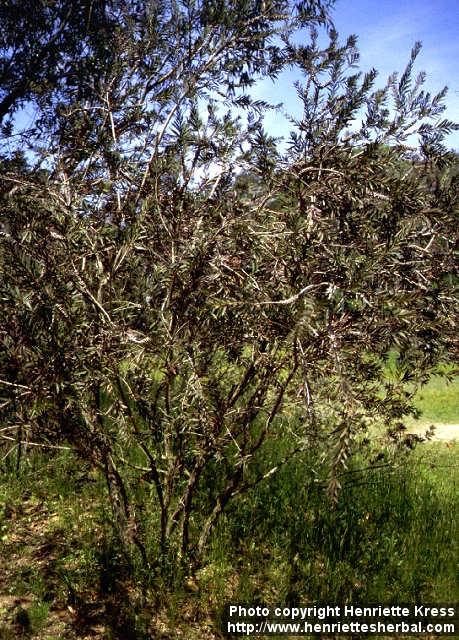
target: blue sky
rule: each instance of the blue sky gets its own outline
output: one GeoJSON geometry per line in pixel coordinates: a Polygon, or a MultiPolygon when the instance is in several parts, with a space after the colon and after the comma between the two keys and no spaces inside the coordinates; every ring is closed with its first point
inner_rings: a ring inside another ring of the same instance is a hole
{"type": "MultiPolygon", "coordinates": [[[[459,122],[459,0],[337,0],[332,13],[333,20],[342,41],[350,34],[358,35],[358,46],[361,55],[360,64],[362,71],[375,67],[379,72],[377,84],[382,85],[393,71],[403,71],[409,59],[411,49],[415,41],[421,41],[423,46],[415,67],[415,74],[422,70],[427,73],[426,88],[435,94],[446,85],[450,88],[446,100],[447,110],[443,116],[459,122]]],[[[288,73],[280,77],[280,86],[275,87],[267,81],[263,82],[257,91],[257,95],[276,102],[282,101],[287,111],[298,114],[299,103],[291,84],[294,74],[288,73]]],[[[272,114],[266,124],[274,134],[282,135],[288,131],[288,127],[279,116],[272,114]]],[[[455,132],[448,137],[448,146],[459,151],[459,132],[455,132]]]]}

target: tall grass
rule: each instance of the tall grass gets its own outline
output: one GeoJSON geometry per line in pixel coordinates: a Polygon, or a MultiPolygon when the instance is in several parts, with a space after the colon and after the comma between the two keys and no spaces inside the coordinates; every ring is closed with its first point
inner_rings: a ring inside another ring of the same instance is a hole
{"type": "MultiPolygon", "coordinates": [[[[365,460],[356,460],[344,477],[340,502],[334,508],[325,496],[326,469],[311,451],[284,467],[269,481],[235,501],[219,523],[203,566],[189,585],[187,573],[172,561],[167,576],[153,576],[142,596],[135,594],[141,576],[127,572],[111,532],[104,485],[67,452],[53,457],[36,456],[17,478],[12,469],[0,473],[0,527],[5,561],[9,563],[7,592],[16,595],[29,593],[34,603],[28,615],[35,628],[46,630],[48,612],[68,606],[83,613],[99,602],[102,616],[113,638],[155,638],[148,629],[160,609],[170,629],[179,629],[190,638],[197,638],[204,624],[218,628],[220,611],[227,602],[305,603],[310,602],[451,602],[459,599],[456,569],[458,558],[457,540],[459,463],[459,445],[421,444],[416,451],[402,459],[396,468],[384,468],[361,474],[355,471],[365,460]],[[15,537],[18,526],[40,537],[21,548],[21,553],[32,557],[48,542],[48,561],[28,572],[14,568],[15,537]]],[[[156,544],[153,525],[151,546],[156,544]]],[[[154,525],[154,513],[147,516],[154,525]]]]}
{"type": "Polygon", "coordinates": [[[458,500],[456,488],[459,480],[458,449],[439,444],[422,446],[395,469],[376,471],[362,475],[349,473],[338,505],[334,507],[326,500],[322,486],[310,475],[311,461],[306,458],[282,470],[273,483],[260,488],[233,508],[220,525],[211,556],[217,566],[226,563],[228,581],[237,584],[231,597],[236,601],[297,602],[456,602],[459,596],[456,571],[458,556],[457,542],[458,500]]]}

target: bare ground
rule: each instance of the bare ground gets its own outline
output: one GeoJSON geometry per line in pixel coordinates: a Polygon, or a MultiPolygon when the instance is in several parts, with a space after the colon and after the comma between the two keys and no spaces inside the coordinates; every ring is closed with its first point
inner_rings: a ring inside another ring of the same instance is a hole
{"type": "MultiPolygon", "coordinates": [[[[459,424],[454,424],[436,423],[434,435],[432,439],[434,441],[438,441],[451,442],[459,439],[459,424]]],[[[420,435],[423,435],[430,425],[429,424],[425,424],[421,426],[416,426],[412,427],[411,431],[420,435]]]]}
{"type": "Polygon", "coordinates": [[[100,640],[105,637],[104,628],[97,616],[82,619],[80,610],[68,603],[68,598],[58,591],[59,587],[58,564],[59,558],[66,553],[70,542],[62,531],[55,527],[55,514],[49,513],[45,504],[31,500],[14,507],[7,507],[8,528],[0,540],[0,640],[16,640],[16,638],[45,638],[49,640],[90,640],[100,640]],[[31,582],[43,584],[43,597],[39,600],[29,592],[27,586],[31,582]],[[38,603],[45,608],[48,601],[49,607],[41,626],[38,603]]]}

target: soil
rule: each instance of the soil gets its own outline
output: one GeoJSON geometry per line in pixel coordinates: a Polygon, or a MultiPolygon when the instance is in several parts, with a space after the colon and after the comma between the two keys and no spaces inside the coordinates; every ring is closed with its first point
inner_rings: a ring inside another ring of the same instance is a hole
{"type": "MultiPolygon", "coordinates": [[[[459,424],[455,424],[435,423],[435,431],[431,441],[442,441],[449,442],[459,440],[459,424]]],[[[423,435],[430,425],[426,424],[421,427],[413,427],[412,432],[421,435],[423,435]]]]}

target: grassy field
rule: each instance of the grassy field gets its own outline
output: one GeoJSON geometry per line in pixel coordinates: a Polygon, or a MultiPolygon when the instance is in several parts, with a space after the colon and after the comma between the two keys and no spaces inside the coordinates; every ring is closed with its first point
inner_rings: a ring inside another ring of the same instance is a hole
{"type": "MultiPolygon", "coordinates": [[[[186,638],[190,640],[223,638],[219,631],[223,606],[229,602],[275,603],[350,602],[450,602],[459,601],[457,529],[458,515],[459,443],[439,442],[419,445],[416,450],[403,457],[395,467],[384,466],[366,473],[356,472],[363,460],[356,459],[342,479],[343,489],[339,505],[334,509],[324,496],[325,469],[311,453],[284,467],[273,480],[237,501],[221,520],[203,567],[193,577],[174,563],[162,576],[151,577],[142,590],[136,569],[129,571],[112,535],[104,482],[67,451],[51,457],[38,452],[26,461],[18,477],[4,465],[0,478],[0,640],[34,638],[42,640],[105,639],[133,640],[186,638]]],[[[434,378],[417,397],[425,421],[459,422],[457,403],[458,379],[446,387],[434,378]]]]}
{"type": "Polygon", "coordinates": [[[430,423],[436,423],[459,424],[459,377],[455,377],[451,383],[445,383],[445,380],[439,376],[435,376],[417,393],[415,405],[421,412],[421,416],[418,422],[423,424],[430,423]]]}
{"type": "Polygon", "coordinates": [[[422,446],[396,470],[347,478],[339,506],[333,510],[325,500],[321,488],[310,481],[311,460],[285,468],[271,485],[263,487],[234,506],[221,522],[203,569],[191,579],[179,570],[167,581],[152,583],[144,594],[139,590],[134,576],[129,575],[111,537],[108,516],[103,507],[104,489],[97,479],[81,484],[82,468],[69,456],[59,457],[57,473],[50,479],[51,466],[44,466],[39,460],[17,480],[2,478],[1,499],[3,507],[0,520],[2,553],[0,572],[0,639],[26,637],[53,640],[60,638],[219,638],[217,631],[222,608],[226,602],[386,602],[450,602],[459,600],[457,580],[457,541],[459,462],[458,446],[438,443],[422,446]]]}

